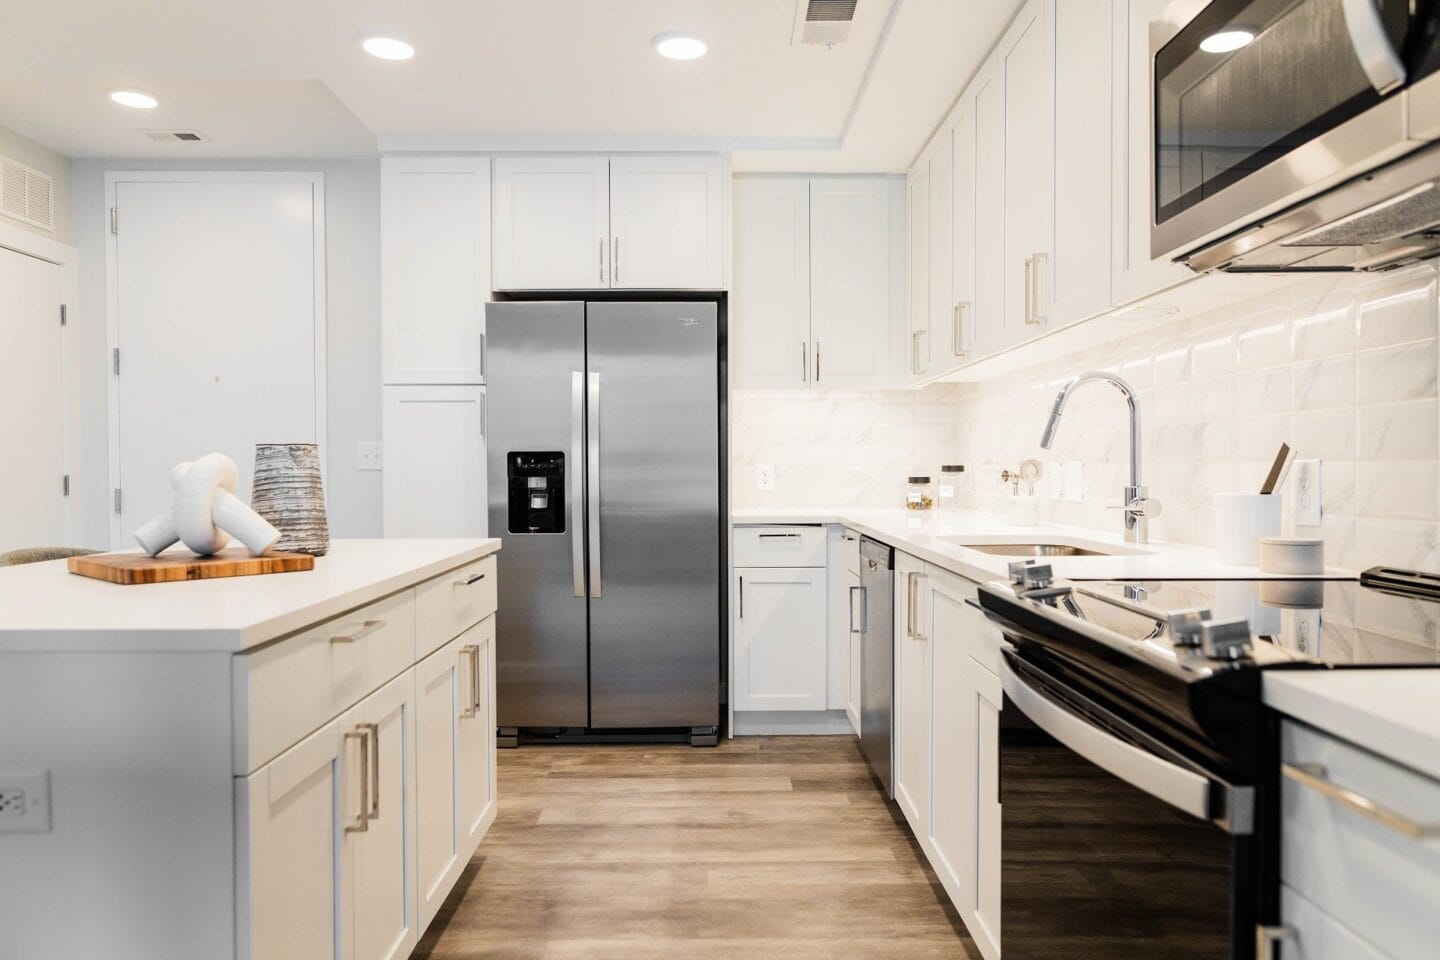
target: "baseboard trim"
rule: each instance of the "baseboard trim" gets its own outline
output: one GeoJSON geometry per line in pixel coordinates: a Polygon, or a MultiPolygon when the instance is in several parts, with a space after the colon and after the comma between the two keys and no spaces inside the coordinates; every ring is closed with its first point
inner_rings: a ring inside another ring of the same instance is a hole
{"type": "Polygon", "coordinates": [[[852,724],[844,709],[819,711],[735,711],[733,732],[735,736],[760,735],[854,735],[852,724]]]}

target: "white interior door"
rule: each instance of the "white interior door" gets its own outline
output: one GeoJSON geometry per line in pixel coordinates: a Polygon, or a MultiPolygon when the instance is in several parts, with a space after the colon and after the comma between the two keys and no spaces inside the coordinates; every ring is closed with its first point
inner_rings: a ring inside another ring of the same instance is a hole
{"type": "Polygon", "coordinates": [[[0,367],[0,449],[6,452],[0,478],[0,552],[21,547],[66,545],[65,456],[63,354],[59,310],[61,299],[60,266],[0,247],[0,367]]]}
{"type": "Polygon", "coordinates": [[[110,244],[112,347],[119,350],[118,367],[112,363],[112,485],[122,492],[112,525],[112,547],[126,547],[135,528],[170,506],[168,475],[172,465],[216,450],[232,457],[240,470],[239,497],[248,502],[256,442],[324,442],[323,186],[319,174],[110,174],[115,229],[110,244]]]}

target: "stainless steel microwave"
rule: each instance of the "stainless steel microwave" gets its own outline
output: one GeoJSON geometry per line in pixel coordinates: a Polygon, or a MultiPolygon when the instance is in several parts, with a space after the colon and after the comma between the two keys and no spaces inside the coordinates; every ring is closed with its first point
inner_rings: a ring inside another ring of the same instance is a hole
{"type": "Polygon", "coordinates": [[[1198,272],[1219,269],[1240,272],[1381,270],[1440,255],[1440,0],[1175,0],[1150,26],[1151,107],[1152,257],[1182,261],[1198,272]]]}

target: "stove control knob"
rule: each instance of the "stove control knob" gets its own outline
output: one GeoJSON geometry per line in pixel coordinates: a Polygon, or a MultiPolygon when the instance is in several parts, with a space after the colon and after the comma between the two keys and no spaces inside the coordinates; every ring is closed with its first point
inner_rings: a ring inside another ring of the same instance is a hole
{"type": "Polygon", "coordinates": [[[1252,648],[1252,640],[1250,627],[1246,618],[1235,618],[1228,620],[1208,620],[1203,623],[1201,630],[1201,649],[1205,656],[1215,660],[1232,661],[1244,658],[1252,648]]]}
{"type": "Polygon", "coordinates": [[[1025,569],[1036,562],[1033,560],[1021,560],[1008,563],[1008,570],[1009,582],[1014,585],[1023,586],[1025,578],[1024,573],[1025,569]]]}
{"type": "Polygon", "coordinates": [[[1053,583],[1053,574],[1051,566],[1047,564],[1034,563],[1022,569],[1023,587],[1028,591],[1049,588],[1053,583]]]}
{"type": "Polygon", "coordinates": [[[1168,627],[1174,646],[1182,648],[1194,648],[1200,646],[1203,623],[1211,619],[1211,612],[1203,607],[1172,612],[1168,618],[1168,627]]]}

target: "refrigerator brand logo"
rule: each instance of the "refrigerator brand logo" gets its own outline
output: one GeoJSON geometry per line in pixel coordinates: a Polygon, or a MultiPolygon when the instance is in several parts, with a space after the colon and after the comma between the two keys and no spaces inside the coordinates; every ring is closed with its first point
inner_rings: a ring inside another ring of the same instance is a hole
{"type": "Polygon", "coordinates": [[[692,327],[698,324],[699,322],[697,318],[689,317],[682,317],[680,319],[683,325],[687,327],[692,327]]]}

